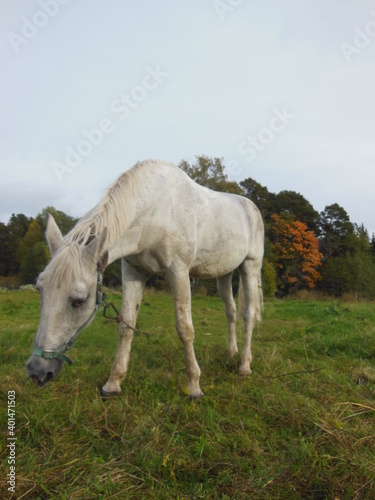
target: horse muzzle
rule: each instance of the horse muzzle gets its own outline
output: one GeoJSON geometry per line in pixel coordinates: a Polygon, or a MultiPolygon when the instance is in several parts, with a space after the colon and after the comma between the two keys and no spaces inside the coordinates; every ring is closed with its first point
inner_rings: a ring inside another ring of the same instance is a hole
{"type": "Polygon", "coordinates": [[[40,386],[43,386],[57,375],[60,371],[62,367],[63,362],[58,359],[46,359],[39,356],[33,355],[27,363],[27,369],[28,375],[34,382],[40,386]]]}

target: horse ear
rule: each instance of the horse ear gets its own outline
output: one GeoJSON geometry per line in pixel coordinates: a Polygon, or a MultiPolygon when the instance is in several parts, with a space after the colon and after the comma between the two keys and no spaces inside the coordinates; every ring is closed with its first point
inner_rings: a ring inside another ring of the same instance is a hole
{"type": "Polygon", "coordinates": [[[105,251],[101,256],[99,259],[97,264],[99,269],[100,273],[103,274],[108,264],[109,256],[108,251],[105,251]]]}
{"type": "Polygon", "coordinates": [[[103,272],[108,262],[108,253],[105,249],[105,244],[107,236],[107,229],[105,228],[103,232],[99,235],[98,235],[87,244],[84,249],[84,259],[89,261],[92,265],[99,266],[100,270],[103,272]]]}
{"type": "Polygon", "coordinates": [[[47,224],[46,233],[46,237],[50,252],[52,257],[55,254],[62,244],[63,242],[63,238],[62,234],[55,221],[52,215],[49,213],[47,224]]]}

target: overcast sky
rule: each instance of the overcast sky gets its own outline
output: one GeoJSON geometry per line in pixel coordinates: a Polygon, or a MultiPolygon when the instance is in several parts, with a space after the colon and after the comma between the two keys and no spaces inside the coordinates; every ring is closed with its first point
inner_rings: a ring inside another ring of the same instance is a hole
{"type": "Polygon", "coordinates": [[[110,0],[0,0],[0,78],[1,94],[0,149],[1,173],[0,221],[7,222],[12,212],[34,216],[49,204],[73,216],[80,216],[94,206],[117,176],[141,159],[158,158],[178,162],[201,154],[223,158],[230,178],[236,182],[251,177],[272,191],[294,190],[306,197],[319,212],[336,201],[345,208],[353,223],[364,224],[371,234],[375,229],[374,191],[375,169],[375,1],[361,0],[110,0]]]}

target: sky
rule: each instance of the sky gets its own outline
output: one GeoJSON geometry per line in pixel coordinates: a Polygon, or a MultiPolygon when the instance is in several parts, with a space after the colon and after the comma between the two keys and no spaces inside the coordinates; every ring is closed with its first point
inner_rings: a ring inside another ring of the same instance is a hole
{"type": "Polygon", "coordinates": [[[168,160],[177,164],[183,159],[192,162],[197,154],[223,158],[229,179],[237,182],[251,177],[274,193],[290,189],[302,194],[319,211],[336,202],[347,211],[353,223],[364,224],[371,235],[375,230],[375,212],[373,208],[375,176],[375,0],[158,0],[16,0],[0,0],[0,160],[2,173],[0,183],[0,221],[7,222],[13,212],[35,217],[44,207],[51,206],[79,218],[96,204],[119,175],[140,160],[151,158],[168,160]]]}

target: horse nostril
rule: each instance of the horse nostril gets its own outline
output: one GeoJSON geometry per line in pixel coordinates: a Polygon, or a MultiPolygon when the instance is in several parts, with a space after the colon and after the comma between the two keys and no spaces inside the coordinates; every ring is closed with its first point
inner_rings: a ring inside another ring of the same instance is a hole
{"type": "Polygon", "coordinates": [[[45,379],[46,382],[48,382],[52,379],[54,375],[53,372],[49,371],[50,372],[47,372],[45,379]]]}

